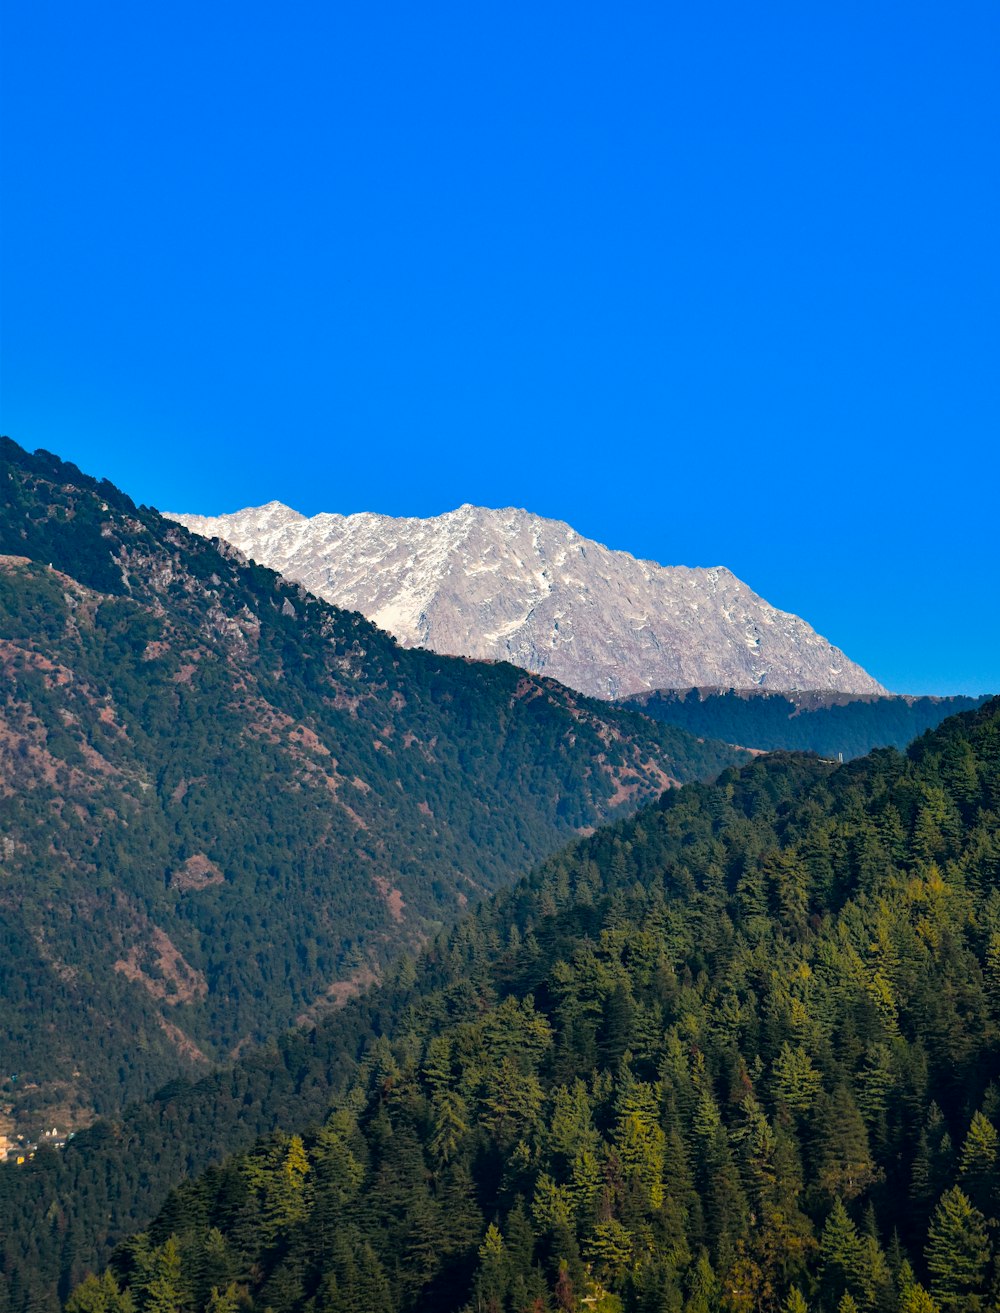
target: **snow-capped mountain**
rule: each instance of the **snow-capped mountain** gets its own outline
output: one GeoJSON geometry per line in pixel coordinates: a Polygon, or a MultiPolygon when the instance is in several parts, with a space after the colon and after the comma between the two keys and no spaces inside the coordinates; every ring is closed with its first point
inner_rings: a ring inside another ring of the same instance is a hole
{"type": "Polygon", "coordinates": [[[881,685],[799,618],[773,608],[725,568],[662,566],[583,538],[568,525],[516,509],[492,510],[469,505],[429,519],[391,517],[372,513],[303,515],[276,501],[218,517],[169,515],[196,533],[226,540],[257,562],[279,571],[337,606],[358,610],[405,644],[473,658],[506,660],[591,695],[609,699],[649,689],[701,686],[831,689],[861,694],[885,692],[881,685]]]}

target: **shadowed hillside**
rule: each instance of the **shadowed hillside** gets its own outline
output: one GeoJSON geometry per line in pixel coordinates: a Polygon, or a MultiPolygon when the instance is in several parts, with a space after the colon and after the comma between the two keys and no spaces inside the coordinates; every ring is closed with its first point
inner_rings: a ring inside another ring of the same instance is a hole
{"type": "Polygon", "coordinates": [[[822,691],[782,693],[764,689],[691,688],[662,690],[622,700],[622,705],[638,707],[651,717],[698,735],[766,751],[809,751],[836,760],[842,753],[844,760],[864,755],[877,747],[895,747],[902,750],[919,735],[941,723],[948,716],[977,707],[988,699],[967,697],[857,696],[822,691]]]}
{"type": "Polygon", "coordinates": [[[152,1228],[120,1247],[104,1287],[111,1300],[122,1282],[145,1310],[155,1281],[190,1308],[212,1307],[210,1290],[259,1310],[574,1310],[790,1310],[970,1313],[996,1307],[1000,1099],[1000,700],[924,736],[904,758],[890,749],[840,769],[808,757],[775,756],[663,797],[660,804],[571,848],[437,942],[407,981],[382,991],[373,1036],[323,1124],[295,1124],[174,1193],[152,1228]]]}
{"type": "Polygon", "coordinates": [[[176,1191],[149,1230],[120,1247],[102,1293],[87,1286],[73,1307],[120,1309],[116,1290],[126,1284],[145,1313],[157,1280],[179,1307],[206,1308],[211,1292],[256,1309],[578,1309],[813,1309],[934,1310],[985,1309],[996,1279],[993,1264],[1000,1053],[1000,701],[941,725],[902,756],[891,749],[841,768],[814,758],[777,755],[664,796],[659,804],[575,844],[438,938],[416,962],[403,961],[380,988],[225,1076],[165,1095],[122,1125],[88,1133],[71,1152],[41,1155],[20,1180],[0,1172],[8,1197],[6,1271],[19,1273],[12,1309],[47,1307],[39,1273],[83,1274],[95,1239],[145,1213],[158,1190],[255,1124],[284,1129],[176,1191]]]}
{"type": "Polygon", "coordinates": [[[401,648],[357,614],[339,611],[229,550],[225,552],[45,453],[29,455],[4,439],[0,520],[0,783],[0,1093],[23,1132],[82,1123],[180,1074],[195,1075],[299,1021],[310,1022],[376,976],[401,947],[418,945],[475,899],[505,883],[571,836],[648,799],[673,781],[716,773],[734,753],[500,665],[486,666],[401,648]]]}

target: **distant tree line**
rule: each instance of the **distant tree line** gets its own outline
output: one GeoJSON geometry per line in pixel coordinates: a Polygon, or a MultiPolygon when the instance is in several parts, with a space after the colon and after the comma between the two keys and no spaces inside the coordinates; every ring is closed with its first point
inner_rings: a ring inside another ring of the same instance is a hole
{"type": "Polygon", "coordinates": [[[623,705],[640,706],[647,715],[700,736],[767,751],[809,751],[837,761],[841,753],[845,760],[865,755],[879,746],[901,749],[951,715],[976,708],[987,699],[960,696],[943,697],[868,696],[845,700],[842,695],[817,693],[787,694],[765,690],[689,690],[647,692],[623,700],[623,705]]]}

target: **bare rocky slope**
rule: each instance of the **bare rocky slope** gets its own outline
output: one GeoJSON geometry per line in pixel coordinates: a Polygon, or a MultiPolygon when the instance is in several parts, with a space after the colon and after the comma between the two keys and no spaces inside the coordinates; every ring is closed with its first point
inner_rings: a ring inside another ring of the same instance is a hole
{"type": "Polygon", "coordinates": [[[302,515],[279,502],[215,517],[167,514],[198,534],[222,539],[336,605],[357,610],[406,645],[480,659],[503,659],[595,697],[614,698],[654,689],[711,685],[738,688],[835,690],[855,694],[884,694],[883,686],[798,617],[775,609],[726,569],[662,566],[583,538],[568,525],[516,509],[492,510],[469,505],[430,519],[398,518],[371,513],[302,515]]]}

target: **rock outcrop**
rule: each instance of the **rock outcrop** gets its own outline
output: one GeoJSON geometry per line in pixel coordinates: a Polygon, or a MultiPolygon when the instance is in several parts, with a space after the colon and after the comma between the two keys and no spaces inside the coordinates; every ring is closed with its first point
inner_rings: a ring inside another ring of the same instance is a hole
{"type": "Polygon", "coordinates": [[[658,565],[585,539],[568,525],[516,509],[491,510],[468,505],[431,519],[397,518],[370,513],[302,515],[278,502],[215,517],[170,515],[194,532],[226,540],[260,563],[277,570],[332,603],[361,612],[404,644],[480,659],[503,659],[593,696],[616,698],[645,690],[696,685],[834,690],[858,694],[883,693],[881,685],[798,617],[775,609],[726,569],[658,565]]]}

